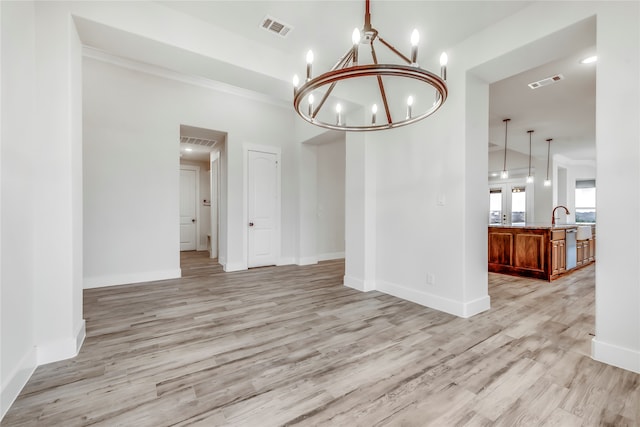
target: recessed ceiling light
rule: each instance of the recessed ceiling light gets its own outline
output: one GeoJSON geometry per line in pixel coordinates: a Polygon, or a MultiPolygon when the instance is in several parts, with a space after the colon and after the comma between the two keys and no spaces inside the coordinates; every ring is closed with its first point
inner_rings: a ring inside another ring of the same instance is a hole
{"type": "Polygon", "coordinates": [[[597,57],[598,56],[594,55],[583,59],[583,60],[580,61],[581,64],[589,64],[597,61],[597,57]]]}

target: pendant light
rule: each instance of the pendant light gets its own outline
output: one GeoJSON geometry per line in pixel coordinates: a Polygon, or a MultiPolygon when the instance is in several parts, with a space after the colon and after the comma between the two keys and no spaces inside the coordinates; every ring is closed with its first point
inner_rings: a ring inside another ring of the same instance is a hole
{"type": "Polygon", "coordinates": [[[508,118],[503,120],[505,124],[505,137],[504,154],[504,158],[503,169],[500,175],[501,179],[507,179],[508,177],[508,172],[506,168],[507,150],[507,129],[508,123],[511,119],[508,118]]]}
{"type": "Polygon", "coordinates": [[[535,130],[528,130],[529,138],[529,163],[528,174],[526,178],[526,182],[529,183],[533,183],[534,181],[534,177],[531,172],[532,151],[532,134],[535,130]]]}
{"type": "Polygon", "coordinates": [[[548,147],[547,167],[547,171],[546,178],[544,182],[544,186],[551,186],[551,181],[549,177],[550,157],[550,141],[551,143],[552,139],[547,139],[548,147]]]}

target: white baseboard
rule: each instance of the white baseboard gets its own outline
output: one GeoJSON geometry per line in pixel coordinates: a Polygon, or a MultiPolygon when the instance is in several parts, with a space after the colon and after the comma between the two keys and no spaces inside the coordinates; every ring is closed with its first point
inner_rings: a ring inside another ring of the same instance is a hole
{"type": "Polygon", "coordinates": [[[226,272],[230,272],[247,270],[248,269],[247,265],[241,262],[239,263],[229,263],[223,264],[223,270],[226,272]]]}
{"type": "Polygon", "coordinates": [[[37,364],[42,365],[68,359],[77,356],[86,336],[85,321],[83,318],[74,336],[55,341],[46,343],[42,345],[37,345],[37,364]]]}
{"type": "Polygon", "coordinates": [[[640,351],[626,348],[600,341],[595,336],[592,340],[592,358],[595,360],[634,372],[640,373],[640,351]]]}
{"type": "Polygon", "coordinates": [[[345,275],[343,279],[343,285],[354,289],[362,292],[366,292],[376,290],[376,281],[368,281],[357,278],[351,276],[345,275]]]}
{"type": "Polygon", "coordinates": [[[303,257],[299,258],[296,264],[300,266],[309,265],[313,265],[318,263],[318,258],[317,256],[314,256],[310,257],[303,257]]]}
{"type": "Polygon", "coordinates": [[[291,265],[295,264],[295,258],[293,257],[280,257],[276,265],[278,266],[291,265]]]}
{"type": "Polygon", "coordinates": [[[344,259],[345,257],[345,252],[334,252],[332,253],[328,253],[320,254],[317,256],[317,260],[320,261],[325,261],[339,259],[344,259]]]}
{"type": "Polygon", "coordinates": [[[37,349],[33,346],[24,356],[8,376],[2,379],[2,388],[0,394],[0,420],[3,418],[22,390],[34,372],[37,367],[37,349]]]}
{"type": "Polygon", "coordinates": [[[436,295],[423,291],[384,281],[377,281],[377,290],[424,306],[430,308],[441,311],[464,318],[467,318],[486,310],[490,308],[490,299],[488,295],[470,302],[463,302],[454,300],[436,295]]]}
{"type": "Polygon", "coordinates": [[[181,278],[181,269],[174,269],[172,270],[156,271],[115,275],[92,277],[84,277],[84,289],[98,288],[103,287],[122,285],[163,280],[181,278]]]}

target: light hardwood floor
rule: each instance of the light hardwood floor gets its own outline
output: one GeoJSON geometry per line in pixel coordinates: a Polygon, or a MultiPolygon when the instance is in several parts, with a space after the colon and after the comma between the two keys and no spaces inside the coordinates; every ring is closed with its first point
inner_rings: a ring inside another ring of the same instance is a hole
{"type": "Polygon", "coordinates": [[[354,426],[603,425],[640,426],[640,375],[593,361],[589,356],[594,327],[594,265],[552,283],[489,274],[492,309],[470,319],[462,319],[376,292],[361,293],[342,286],[343,261],[323,262],[315,266],[268,267],[227,274],[200,253],[183,253],[183,279],[90,290],[84,292],[84,316],[87,322],[87,338],[77,358],[39,367],[3,421],[1,426],[227,426],[323,425],[354,426]]]}

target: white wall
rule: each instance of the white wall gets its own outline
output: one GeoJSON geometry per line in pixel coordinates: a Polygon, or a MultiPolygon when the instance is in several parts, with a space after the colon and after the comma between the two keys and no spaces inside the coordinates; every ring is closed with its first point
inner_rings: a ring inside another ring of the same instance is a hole
{"type": "Polygon", "coordinates": [[[35,22],[33,5],[2,2],[0,6],[0,28],[2,76],[0,84],[1,89],[0,118],[1,133],[0,158],[0,320],[0,373],[1,385],[0,418],[3,416],[37,365],[35,326],[36,322],[35,294],[37,287],[35,276],[36,233],[32,225],[36,220],[36,209],[42,209],[35,164],[36,93],[35,22]]]}
{"type": "Polygon", "coordinates": [[[38,357],[39,365],[75,356],[84,338],[84,321],[82,317],[82,227],[83,223],[82,200],[82,158],[81,81],[82,72],[80,59],[81,51],[80,41],[65,4],[54,2],[36,4],[37,99],[37,138],[40,142],[37,161],[39,177],[39,194],[38,201],[42,209],[36,222],[37,247],[36,251],[37,267],[35,271],[38,288],[36,294],[38,357]]]}
{"type": "Polygon", "coordinates": [[[347,272],[344,284],[365,290],[376,289],[465,317],[488,308],[486,264],[487,161],[488,113],[488,84],[565,55],[562,50],[569,45],[553,39],[558,32],[593,16],[597,16],[599,57],[597,83],[598,251],[596,325],[593,354],[596,359],[640,372],[640,273],[636,267],[640,254],[640,227],[636,221],[620,221],[620,212],[638,212],[640,193],[627,190],[638,187],[640,178],[639,127],[640,108],[638,83],[640,42],[638,35],[638,2],[556,2],[551,16],[546,4],[536,3],[450,49],[449,83],[452,90],[445,106],[432,117],[409,129],[398,129],[365,136],[367,148],[358,150],[359,157],[350,155],[350,141],[347,137],[347,272]],[[376,262],[373,271],[365,266],[371,257],[363,247],[351,253],[350,244],[372,238],[376,262]],[[376,217],[375,236],[364,226],[372,216],[376,217]],[[366,179],[368,163],[376,163],[374,178],[366,179]],[[365,200],[349,201],[351,190],[365,195],[365,200]],[[367,199],[375,200],[377,207],[373,213],[365,209],[367,199]],[[366,196],[368,187],[375,187],[375,196],[366,196]],[[546,37],[543,49],[537,42],[546,37]],[[434,284],[427,284],[430,273],[434,284]]]}
{"type": "Polygon", "coordinates": [[[317,251],[319,261],[344,257],[345,197],[345,140],[343,135],[340,139],[316,145],[317,171],[317,251]]]}
{"type": "Polygon", "coordinates": [[[637,220],[626,221],[622,219],[622,213],[638,212],[640,208],[640,139],[640,33],[639,25],[640,7],[639,2],[615,2],[598,8],[597,48],[599,57],[596,81],[597,99],[596,110],[597,200],[597,224],[598,253],[596,273],[596,334],[592,351],[594,358],[640,373],[640,273],[638,267],[640,256],[640,225],[637,220]]]}
{"type": "Polygon", "coordinates": [[[199,195],[197,200],[199,220],[199,234],[197,244],[197,250],[201,250],[203,251],[207,249],[207,235],[211,232],[211,201],[210,178],[210,162],[201,162],[184,160],[180,159],[180,165],[185,165],[198,166],[200,170],[198,178],[199,186],[199,195]],[[208,200],[210,203],[209,205],[204,205],[204,200],[208,200]]]}
{"type": "MultiPolygon", "coordinates": [[[[287,129],[292,126],[292,115],[288,108],[265,104],[238,96],[147,74],[93,59],[86,58],[84,63],[85,123],[85,281],[93,286],[153,280],[179,276],[178,205],[179,124],[185,123],[204,128],[218,129],[227,132],[226,151],[227,169],[227,226],[226,245],[225,268],[229,270],[246,269],[246,248],[242,238],[245,226],[242,220],[242,213],[246,202],[243,198],[242,146],[245,142],[283,148],[283,215],[291,215],[289,207],[295,203],[297,189],[292,186],[290,150],[293,143],[287,129]]],[[[282,256],[294,256],[296,249],[287,238],[282,240],[282,256]]],[[[296,224],[283,222],[283,234],[296,235],[296,224]]]]}
{"type": "Polygon", "coordinates": [[[2,413],[15,397],[35,366],[75,356],[85,336],[82,314],[82,218],[80,43],[65,5],[54,3],[2,2],[2,16],[2,212],[2,413]]]}

